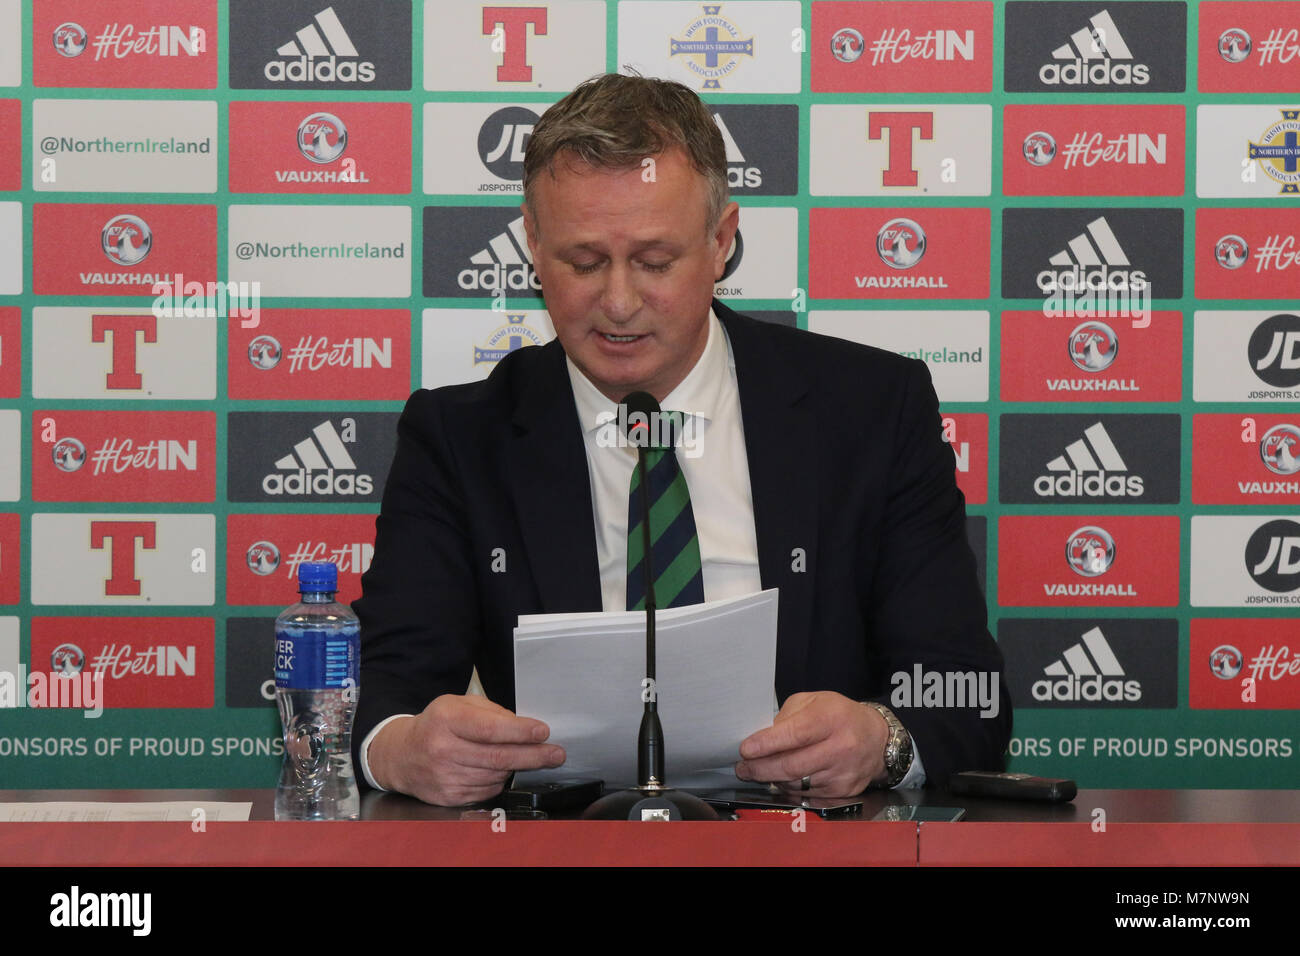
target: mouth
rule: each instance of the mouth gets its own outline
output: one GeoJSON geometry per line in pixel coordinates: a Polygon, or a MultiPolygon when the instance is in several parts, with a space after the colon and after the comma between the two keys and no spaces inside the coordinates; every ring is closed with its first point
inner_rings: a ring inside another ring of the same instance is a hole
{"type": "Polygon", "coordinates": [[[618,335],[601,332],[601,337],[608,342],[615,343],[627,343],[632,342],[644,337],[643,335],[618,335]]]}

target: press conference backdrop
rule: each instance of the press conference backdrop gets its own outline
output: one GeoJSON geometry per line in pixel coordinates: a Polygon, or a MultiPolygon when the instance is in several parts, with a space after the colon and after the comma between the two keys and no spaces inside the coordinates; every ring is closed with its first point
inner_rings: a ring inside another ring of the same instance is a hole
{"type": "Polygon", "coordinates": [[[281,750],[272,694],[271,625],[303,560],[336,560],[346,601],[358,596],[402,401],[412,389],[483,378],[507,352],[552,338],[524,241],[519,205],[523,149],[536,116],[582,78],[626,65],[700,90],[722,130],[742,225],[717,295],[740,311],[924,358],[932,371],[1017,715],[1010,767],[1103,787],[1300,787],[1296,711],[1300,704],[1300,211],[1300,3],[1066,2],[502,2],[371,0],[0,0],[0,703],[0,787],[270,786],[281,750]],[[71,696],[101,679],[103,715],[88,719],[71,696]]]}

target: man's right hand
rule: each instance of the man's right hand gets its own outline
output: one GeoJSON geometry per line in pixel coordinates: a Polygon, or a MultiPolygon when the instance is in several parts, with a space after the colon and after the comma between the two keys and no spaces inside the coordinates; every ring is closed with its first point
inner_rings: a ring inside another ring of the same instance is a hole
{"type": "Polygon", "coordinates": [[[565,762],[564,748],[546,742],[550,728],[540,720],[521,717],[480,695],[446,695],[434,699],[419,716],[392,719],[371,741],[366,759],[373,779],[384,788],[406,793],[433,805],[457,806],[490,799],[501,791],[512,771],[557,767],[565,762]]]}

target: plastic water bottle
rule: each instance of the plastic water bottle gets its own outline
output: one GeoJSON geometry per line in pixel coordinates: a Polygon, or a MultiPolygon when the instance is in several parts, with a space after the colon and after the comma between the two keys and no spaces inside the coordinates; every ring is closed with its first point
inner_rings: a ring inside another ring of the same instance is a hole
{"type": "Polygon", "coordinates": [[[342,820],[359,818],[360,800],[351,759],[351,733],[358,692],[359,656],[359,622],[350,609],[336,601],[337,569],[333,563],[304,563],[297,566],[301,600],[278,615],[275,628],[275,672],[277,701],[283,726],[285,753],[275,799],[276,820],[342,820]]]}

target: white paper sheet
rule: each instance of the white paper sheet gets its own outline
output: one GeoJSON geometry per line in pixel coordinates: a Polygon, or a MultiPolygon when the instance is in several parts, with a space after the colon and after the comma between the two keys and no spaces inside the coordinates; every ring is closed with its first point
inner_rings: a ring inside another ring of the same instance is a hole
{"type": "Polygon", "coordinates": [[[171,821],[192,822],[194,809],[203,809],[206,821],[246,821],[250,818],[252,802],[173,801],[169,802],[68,802],[50,801],[39,802],[0,803],[0,822],[116,822],[171,821]]]}
{"type": "MultiPolygon", "coordinates": [[[[741,740],[770,724],[775,713],[774,683],[777,623],[777,591],[773,589],[742,597],[659,611],[656,616],[656,695],[664,733],[666,782],[674,787],[736,786],[733,769],[741,740]]],[[[644,707],[642,694],[645,671],[645,612],[522,615],[515,631],[516,713],[545,721],[551,729],[550,741],[566,748],[566,763],[558,769],[518,774],[520,784],[576,777],[601,778],[609,789],[636,784],[637,737],[644,707]]]]}

